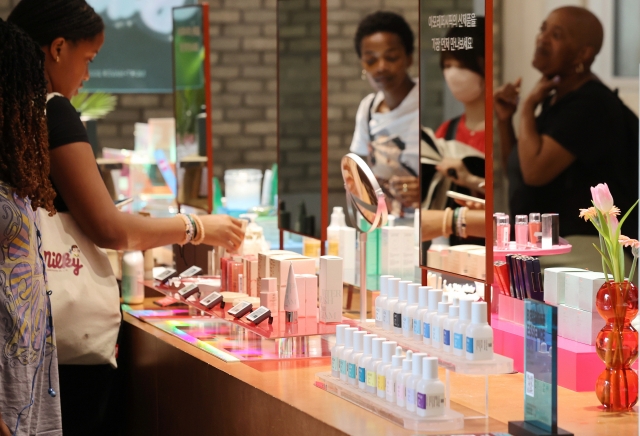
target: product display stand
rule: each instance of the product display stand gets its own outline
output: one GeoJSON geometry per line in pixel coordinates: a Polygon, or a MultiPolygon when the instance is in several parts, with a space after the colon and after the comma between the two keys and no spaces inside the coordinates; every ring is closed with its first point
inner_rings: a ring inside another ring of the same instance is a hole
{"type": "Polygon", "coordinates": [[[552,246],[552,248],[531,247],[529,248],[519,249],[515,246],[515,242],[510,242],[509,248],[503,249],[499,249],[495,246],[493,247],[494,261],[505,260],[505,256],[515,254],[533,256],[544,256],[566,254],[571,252],[572,246],[564,238],[559,238],[559,244],[552,246]]]}
{"type": "Polygon", "coordinates": [[[508,431],[510,435],[515,436],[573,436],[573,433],[568,432],[562,429],[558,428],[556,432],[548,432],[541,429],[525,421],[510,421],[508,424],[508,431]]]}
{"type": "Polygon", "coordinates": [[[441,432],[459,430],[464,428],[464,417],[461,413],[451,410],[447,405],[443,416],[433,417],[421,417],[383,399],[365,392],[354,386],[332,377],[330,371],[316,374],[320,381],[316,382],[316,386],[350,402],[407,429],[415,431],[436,431],[441,432]]]}

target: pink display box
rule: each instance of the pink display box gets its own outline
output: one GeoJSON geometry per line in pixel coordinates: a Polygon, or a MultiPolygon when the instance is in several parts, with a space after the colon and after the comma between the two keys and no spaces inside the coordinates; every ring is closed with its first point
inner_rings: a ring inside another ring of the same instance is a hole
{"type": "Polygon", "coordinates": [[[498,319],[511,322],[521,325],[524,325],[524,301],[500,293],[499,300],[498,319]]]}

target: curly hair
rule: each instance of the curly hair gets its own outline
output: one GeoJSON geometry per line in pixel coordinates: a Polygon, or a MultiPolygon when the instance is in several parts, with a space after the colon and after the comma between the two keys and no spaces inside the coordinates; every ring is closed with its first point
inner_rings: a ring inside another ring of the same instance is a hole
{"type": "Polygon", "coordinates": [[[104,31],[104,24],[101,18],[85,0],[21,0],[9,15],[7,21],[18,26],[27,32],[41,47],[48,46],[57,38],[62,37],[69,41],[75,42],[92,39],[104,31]]]}
{"type": "Polygon", "coordinates": [[[53,201],[56,194],[48,177],[50,169],[46,117],[45,112],[47,95],[44,69],[44,54],[40,46],[25,33],[17,27],[0,19],[0,96],[0,179],[15,188],[17,194],[21,197],[29,197],[34,210],[38,207],[44,207],[51,215],[55,212],[53,201]]]}
{"type": "Polygon", "coordinates": [[[401,15],[392,12],[378,11],[364,17],[359,24],[354,39],[355,49],[359,59],[361,56],[361,45],[363,38],[379,32],[386,32],[395,34],[399,37],[407,55],[411,55],[414,50],[414,34],[407,22],[401,15]]]}
{"type": "Polygon", "coordinates": [[[440,67],[444,70],[444,61],[448,58],[458,60],[463,67],[475,72],[484,78],[485,74],[485,68],[484,64],[485,54],[485,18],[479,16],[475,27],[456,27],[452,28],[447,32],[446,37],[469,37],[473,38],[473,50],[468,50],[446,51],[441,52],[440,61],[440,67]]]}

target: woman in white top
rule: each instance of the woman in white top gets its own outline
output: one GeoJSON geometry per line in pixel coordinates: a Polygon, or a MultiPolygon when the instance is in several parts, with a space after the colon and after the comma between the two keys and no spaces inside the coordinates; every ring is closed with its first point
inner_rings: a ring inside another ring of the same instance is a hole
{"type": "Polygon", "coordinates": [[[408,71],[413,61],[414,35],[404,18],[395,13],[378,11],[367,16],[360,22],[355,37],[355,48],[363,68],[363,75],[377,92],[367,95],[361,102],[357,112],[355,129],[350,151],[366,157],[376,176],[382,183],[383,189],[389,194],[403,207],[418,207],[420,202],[419,169],[419,88],[417,82],[411,78],[408,71]]]}

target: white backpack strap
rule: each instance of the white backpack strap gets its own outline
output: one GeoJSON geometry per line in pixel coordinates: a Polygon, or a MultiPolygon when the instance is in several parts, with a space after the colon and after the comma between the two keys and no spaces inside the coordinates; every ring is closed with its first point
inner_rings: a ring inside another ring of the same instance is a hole
{"type": "Polygon", "coordinates": [[[51,93],[48,93],[46,99],[47,102],[52,98],[56,96],[65,97],[62,94],[55,92],[51,93]]]}

